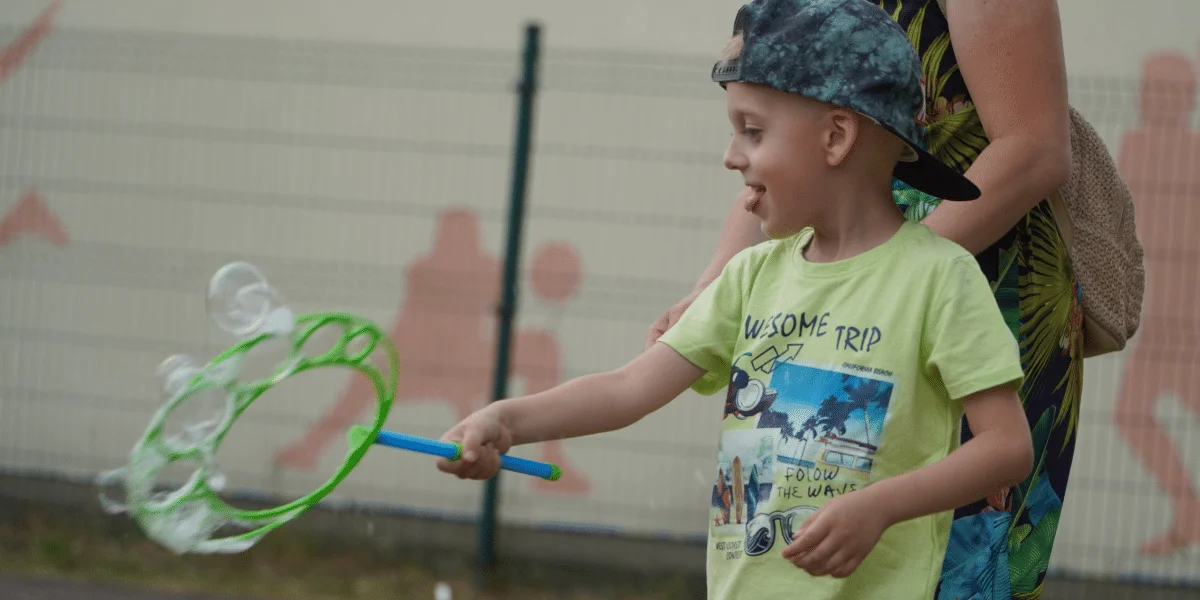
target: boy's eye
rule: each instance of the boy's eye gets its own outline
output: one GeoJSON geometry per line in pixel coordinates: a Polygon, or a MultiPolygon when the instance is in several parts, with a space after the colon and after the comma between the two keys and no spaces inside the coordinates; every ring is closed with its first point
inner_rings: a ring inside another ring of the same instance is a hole
{"type": "Polygon", "coordinates": [[[742,134],[748,138],[753,139],[757,139],[761,133],[761,130],[753,127],[744,127],[742,130],[742,134]]]}

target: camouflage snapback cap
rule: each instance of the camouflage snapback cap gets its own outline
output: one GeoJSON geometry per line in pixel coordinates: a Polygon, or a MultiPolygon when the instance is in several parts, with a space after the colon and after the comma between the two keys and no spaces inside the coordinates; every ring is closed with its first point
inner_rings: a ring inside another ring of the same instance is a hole
{"type": "Polygon", "coordinates": [[[869,118],[902,139],[910,147],[895,168],[894,177],[916,189],[945,200],[971,200],[979,197],[980,190],[964,176],[923,149],[923,130],[917,119],[925,106],[920,60],[902,28],[884,10],[868,0],[753,0],[740,8],[735,18],[733,33],[743,35],[743,47],[740,56],[728,62],[718,62],[712,69],[712,80],[721,84],[736,82],[757,84],[853,110],[869,118]]]}

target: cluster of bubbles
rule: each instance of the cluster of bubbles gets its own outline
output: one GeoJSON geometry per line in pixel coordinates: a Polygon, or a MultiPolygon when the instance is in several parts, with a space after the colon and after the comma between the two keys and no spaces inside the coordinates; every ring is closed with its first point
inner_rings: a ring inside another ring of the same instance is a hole
{"type": "MultiPolygon", "coordinates": [[[[104,492],[100,495],[101,506],[111,514],[130,513],[148,536],[176,553],[235,553],[249,548],[269,531],[300,514],[304,507],[278,511],[244,511],[232,509],[217,497],[227,481],[214,460],[218,443],[247,402],[248,386],[239,381],[249,345],[271,339],[285,344],[295,327],[295,317],[283,299],[256,267],[243,261],[222,266],[209,282],[206,307],[210,318],[219,328],[245,342],[243,350],[228,352],[202,366],[186,354],[168,357],[157,370],[165,400],[155,415],[142,438],[131,451],[127,465],[102,474],[97,481],[104,492]],[[162,491],[158,481],[164,470],[175,462],[195,469],[185,483],[172,491],[162,491]],[[214,534],[228,528],[242,533],[213,540],[214,534]]],[[[277,365],[272,380],[286,377],[292,366],[285,361],[277,365]]]]}

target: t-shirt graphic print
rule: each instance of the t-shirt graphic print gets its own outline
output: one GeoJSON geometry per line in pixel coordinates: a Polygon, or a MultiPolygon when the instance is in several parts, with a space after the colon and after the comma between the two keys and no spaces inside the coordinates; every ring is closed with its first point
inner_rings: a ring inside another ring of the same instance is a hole
{"type": "Polygon", "coordinates": [[[812,577],[780,555],[807,518],[833,499],[942,459],[958,446],[963,412],[959,399],[996,385],[1019,385],[1023,377],[1016,344],[973,257],[959,246],[937,237],[921,224],[906,222],[887,242],[851,258],[831,263],[811,263],[802,256],[807,233],[762,244],[739,254],[660,340],[705,371],[692,388],[705,395],[723,394],[720,435],[710,491],[707,557],[710,599],[801,597],[811,600],[933,597],[949,533],[951,512],[910,520],[889,527],[856,572],[848,578],[812,577]]]}
{"type": "Polygon", "coordinates": [[[744,553],[754,557],[789,544],[804,518],[817,509],[824,500],[867,485],[882,436],[895,384],[883,375],[869,375],[850,367],[802,363],[770,346],[757,357],[745,353],[732,366],[723,419],[735,421],[723,429],[718,455],[718,473],[712,496],[712,533],[730,560],[744,553]]]}

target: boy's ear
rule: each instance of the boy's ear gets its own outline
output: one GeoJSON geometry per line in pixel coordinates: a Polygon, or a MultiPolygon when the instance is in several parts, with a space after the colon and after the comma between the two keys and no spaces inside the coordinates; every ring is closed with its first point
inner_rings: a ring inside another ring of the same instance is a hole
{"type": "Polygon", "coordinates": [[[831,167],[841,166],[848,158],[859,136],[860,121],[852,111],[834,107],[827,116],[823,141],[827,164],[831,167]]]}

